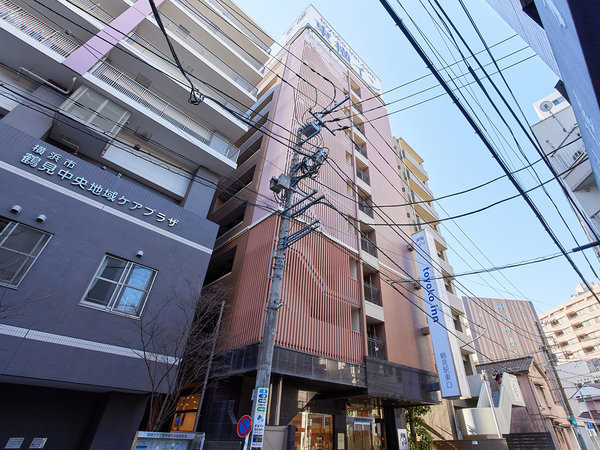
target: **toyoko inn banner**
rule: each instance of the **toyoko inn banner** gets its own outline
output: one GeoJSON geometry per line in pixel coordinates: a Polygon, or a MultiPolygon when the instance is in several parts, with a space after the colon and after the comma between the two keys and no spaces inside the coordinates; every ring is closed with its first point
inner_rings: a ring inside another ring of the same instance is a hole
{"type": "Polygon", "coordinates": [[[431,339],[439,378],[442,397],[446,398],[457,397],[471,397],[459,345],[456,335],[447,295],[441,272],[434,240],[426,229],[412,235],[415,247],[416,257],[419,271],[418,276],[421,286],[427,314],[431,339]]]}

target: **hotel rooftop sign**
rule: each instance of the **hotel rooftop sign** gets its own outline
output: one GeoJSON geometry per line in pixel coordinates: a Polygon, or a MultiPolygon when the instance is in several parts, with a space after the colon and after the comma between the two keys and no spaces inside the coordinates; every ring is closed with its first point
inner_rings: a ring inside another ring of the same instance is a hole
{"type": "Polygon", "coordinates": [[[356,74],[375,94],[381,94],[381,81],[333,28],[317,11],[312,5],[309,5],[296,21],[291,25],[280,40],[280,44],[283,46],[289,42],[296,34],[300,30],[307,26],[312,27],[332,49],[356,74]]]}

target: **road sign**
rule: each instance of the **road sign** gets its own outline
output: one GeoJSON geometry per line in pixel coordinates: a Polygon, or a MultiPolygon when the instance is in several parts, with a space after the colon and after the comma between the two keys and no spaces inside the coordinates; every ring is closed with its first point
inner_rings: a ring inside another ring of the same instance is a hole
{"type": "Polygon", "coordinates": [[[243,415],[238,422],[237,427],[237,433],[240,438],[243,438],[247,436],[251,430],[252,426],[252,418],[247,415],[243,415]]]}

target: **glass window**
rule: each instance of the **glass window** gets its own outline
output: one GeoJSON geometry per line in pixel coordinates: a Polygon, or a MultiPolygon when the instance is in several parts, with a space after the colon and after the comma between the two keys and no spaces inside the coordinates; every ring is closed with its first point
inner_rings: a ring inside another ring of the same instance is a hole
{"type": "Polygon", "coordinates": [[[98,270],[83,301],[112,311],[117,311],[137,316],[140,315],[155,277],[156,271],[138,264],[107,255],[98,270]]]}
{"type": "Polygon", "coordinates": [[[504,309],[503,304],[499,303],[498,305],[497,303],[498,310],[500,311],[504,311],[504,309]]]}
{"type": "Polygon", "coordinates": [[[41,252],[52,235],[23,224],[0,217],[0,285],[13,287],[17,287],[27,272],[41,252]]]}

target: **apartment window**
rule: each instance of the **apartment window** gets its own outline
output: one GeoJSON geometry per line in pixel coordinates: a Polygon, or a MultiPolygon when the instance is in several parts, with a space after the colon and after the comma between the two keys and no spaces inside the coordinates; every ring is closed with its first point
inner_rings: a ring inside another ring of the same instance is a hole
{"type": "Polygon", "coordinates": [[[349,272],[350,278],[354,280],[358,280],[358,265],[357,260],[351,257],[349,257],[349,272]]]}
{"type": "Polygon", "coordinates": [[[356,332],[360,332],[360,309],[356,308],[351,308],[351,327],[352,331],[356,332]]]}
{"type": "Polygon", "coordinates": [[[510,337],[509,340],[510,345],[512,346],[516,346],[516,342],[514,338],[512,337],[510,337]]]}
{"type": "Polygon", "coordinates": [[[93,280],[87,293],[82,302],[88,304],[101,307],[107,310],[139,316],[141,313],[156,275],[157,271],[126,260],[107,255],[104,259],[93,280]]]}
{"type": "Polygon", "coordinates": [[[504,309],[503,304],[499,303],[498,305],[497,303],[497,307],[499,311],[504,311],[504,309]]]}
{"type": "Polygon", "coordinates": [[[51,237],[51,234],[36,229],[23,224],[0,217],[0,285],[12,287],[17,287],[29,269],[33,264],[51,237]]]}

